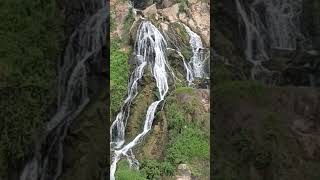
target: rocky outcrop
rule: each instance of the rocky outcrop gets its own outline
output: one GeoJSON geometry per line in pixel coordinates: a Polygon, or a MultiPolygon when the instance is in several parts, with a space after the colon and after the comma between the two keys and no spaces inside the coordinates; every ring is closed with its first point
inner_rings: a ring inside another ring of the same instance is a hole
{"type": "Polygon", "coordinates": [[[139,134],[143,125],[145,119],[145,115],[149,106],[153,101],[155,97],[154,91],[155,85],[155,84],[152,80],[151,75],[148,75],[143,78],[142,84],[142,89],[135,99],[132,104],[132,108],[130,112],[130,119],[128,119],[128,122],[126,130],[126,137],[127,141],[130,141],[139,134]]]}
{"type": "Polygon", "coordinates": [[[197,1],[190,1],[188,4],[174,3],[171,0],[170,3],[171,5],[160,7],[155,4],[148,6],[143,10],[141,12],[144,16],[152,21],[155,20],[157,24],[161,24],[165,30],[166,24],[170,23],[181,22],[185,24],[191,28],[195,32],[200,35],[206,46],[209,47],[210,45],[210,12],[209,14],[210,7],[208,3],[199,0],[197,1]]]}
{"type": "Polygon", "coordinates": [[[204,42],[209,48],[210,44],[210,7],[208,3],[200,1],[201,0],[192,0],[194,1],[189,1],[190,5],[188,7],[185,11],[186,12],[179,15],[179,19],[184,23],[188,25],[192,30],[196,32],[201,36],[204,41],[204,42]]]}
{"type": "Polygon", "coordinates": [[[141,148],[141,150],[139,150],[139,155],[140,159],[144,159],[142,158],[149,159],[160,160],[162,159],[165,152],[165,145],[168,141],[168,123],[164,111],[161,111],[157,113],[156,119],[154,123],[154,126],[152,130],[150,135],[143,144],[141,148]]]}
{"type": "Polygon", "coordinates": [[[123,35],[124,31],[124,25],[125,19],[128,15],[128,11],[129,7],[128,3],[120,1],[115,0],[111,0],[110,2],[111,10],[111,18],[115,19],[113,20],[115,21],[111,23],[115,23],[116,28],[115,30],[111,30],[110,37],[112,38],[118,36],[116,37],[120,37],[123,35]]]}

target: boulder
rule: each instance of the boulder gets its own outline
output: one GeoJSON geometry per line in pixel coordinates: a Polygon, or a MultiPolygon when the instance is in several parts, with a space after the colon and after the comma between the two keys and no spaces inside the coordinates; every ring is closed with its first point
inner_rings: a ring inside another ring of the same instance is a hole
{"type": "Polygon", "coordinates": [[[177,180],[191,180],[191,171],[187,164],[179,164],[177,168],[176,179],[177,180]]]}
{"type": "Polygon", "coordinates": [[[142,11],[143,15],[148,16],[146,17],[151,17],[153,15],[157,14],[157,9],[156,4],[152,4],[152,5],[147,7],[147,8],[142,11]]]}

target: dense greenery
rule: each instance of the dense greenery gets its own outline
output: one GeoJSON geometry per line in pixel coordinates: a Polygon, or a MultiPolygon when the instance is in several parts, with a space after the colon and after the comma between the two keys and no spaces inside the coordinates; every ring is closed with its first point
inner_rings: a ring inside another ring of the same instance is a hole
{"type": "Polygon", "coordinates": [[[36,130],[39,128],[44,121],[48,120],[47,112],[49,105],[53,103],[55,95],[54,83],[56,62],[60,53],[59,51],[63,36],[61,25],[62,19],[54,1],[42,0],[27,1],[19,0],[2,0],[0,3],[0,60],[0,109],[1,107],[0,115],[1,119],[0,124],[0,179],[6,179],[9,171],[16,170],[19,162],[24,161],[31,152],[36,130]]]}
{"type": "Polygon", "coordinates": [[[127,53],[120,49],[121,47],[121,41],[118,39],[114,39],[112,45],[111,43],[110,56],[110,69],[111,69],[110,73],[111,79],[110,77],[111,98],[111,118],[117,112],[118,112],[124,99],[125,95],[127,91],[127,87],[129,71],[128,57],[128,53],[127,53]]]}
{"type": "MultiPolygon", "coordinates": [[[[194,173],[201,171],[203,171],[198,175],[203,176],[207,175],[204,169],[199,169],[202,168],[198,161],[208,161],[210,155],[209,146],[209,135],[204,131],[204,127],[202,127],[195,123],[198,120],[194,118],[192,122],[187,122],[188,114],[192,114],[194,110],[194,107],[199,107],[199,105],[194,105],[198,102],[191,102],[188,104],[181,105],[174,99],[168,98],[168,103],[165,109],[168,120],[169,138],[169,142],[166,148],[165,155],[165,161],[169,163],[174,167],[181,163],[185,163],[191,166],[191,171],[194,173]]],[[[191,88],[183,87],[176,90],[175,93],[186,93],[194,97],[194,90],[191,88]]]]}
{"type": "Polygon", "coordinates": [[[116,175],[116,179],[121,180],[126,180],[130,179],[139,180],[146,180],[146,179],[140,172],[129,168],[129,167],[128,163],[124,161],[120,161],[118,164],[118,168],[115,177],[116,175]]]}

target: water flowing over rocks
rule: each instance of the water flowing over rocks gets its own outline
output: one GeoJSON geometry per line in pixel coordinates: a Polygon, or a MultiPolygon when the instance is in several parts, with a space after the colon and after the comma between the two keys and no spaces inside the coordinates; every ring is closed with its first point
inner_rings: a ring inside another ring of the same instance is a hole
{"type": "Polygon", "coordinates": [[[58,92],[56,113],[46,125],[41,138],[36,146],[36,150],[34,156],[26,165],[24,169],[21,173],[20,180],[52,180],[59,179],[63,172],[64,148],[65,139],[68,134],[68,131],[75,118],[83,111],[90,101],[90,99],[97,96],[101,81],[104,79],[102,74],[106,72],[104,67],[105,63],[105,53],[102,52],[105,51],[108,10],[104,1],[83,1],[80,3],[77,1],[69,1],[67,2],[60,2],[64,10],[67,22],[65,32],[68,37],[68,41],[63,55],[58,64],[58,92]]]}
{"type": "MultiPolygon", "coordinates": [[[[115,179],[116,171],[119,167],[122,161],[127,161],[131,169],[139,169],[140,165],[140,160],[147,158],[155,160],[162,160],[165,154],[165,146],[168,142],[168,124],[167,115],[165,110],[168,97],[173,98],[172,94],[178,86],[183,86],[190,89],[193,93],[189,94],[190,103],[195,103],[200,106],[200,111],[195,110],[187,116],[186,122],[188,121],[206,127],[205,132],[209,133],[209,95],[208,90],[202,90],[197,88],[207,88],[209,70],[208,61],[210,53],[208,49],[209,36],[203,36],[202,31],[203,28],[198,21],[207,21],[207,27],[209,30],[209,19],[203,18],[197,18],[192,28],[189,24],[184,23],[177,17],[181,10],[178,3],[174,1],[159,1],[156,3],[150,3],[150,1],[143,1],[139,2],[133,1],[129,11],[132,11],[133,21],[129,29],[130,39],[128,43],[134,47],[133,52],[129,61],[131,68],[131,77],[128,84],[128,93],[116,118],[111,120],[112,124],[110,134],[112,138],[111,147],[111,156],[110,178],[115,179]],[[168,18],[167,13],[171,15],[174,19],[168,18]]],[[[209,7],[207,3],[204,16],[209,18],[209,7]]],[[[203,2],[198,1],[189,3],[191,5],[198,5],[203,2]]],[[[191,107],[196,104],[194,104],[184,103],[191,107]]],[[[192,10],[196,11],[196,7],[192,10]]]]}
{"type": "MultiPolygon", "coordinates": [[[[309,6],[315,2],[309,1],[245,1],[241,0],[231,1],[227,1],[217,3],[217,8],[221,9],[217,15],[217,24],[214,26],[219,26],[217,33],[222,33],[228,39],[223,39],[225,44],[229,39],[235,48],[239,48],[243,52],[236,52],[238,59],[243,58],[239,61],[247,60],[249,64],[245,62],[232,62],[232,64],[240,63],[247,68],[242,68],[249,79],[254,79],[273,85],[284,85],[293,84],[299,86],[319,86],[319,67],[317,64],[319,58],[318,51],[319,47],[315,42],[315,33],[309,30],[315,28],[307,28],[311,22],[310,18],[314,19],[316,16],[310,17],[310,14],[314,14],[315,10],[309,6]],[[238,24],[238,28],[233,28],[234,24],[238,24]]],[[[221,45],[222,39],[216,39],[217,51],[227,51],[219,49],[227,45],[221,45]]]]}

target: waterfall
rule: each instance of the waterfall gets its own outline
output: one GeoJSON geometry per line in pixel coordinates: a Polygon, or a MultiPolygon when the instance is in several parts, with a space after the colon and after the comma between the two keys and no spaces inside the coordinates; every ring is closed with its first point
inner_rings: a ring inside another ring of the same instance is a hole
{"type": "MultiPolygon", "coordinates": [[[[122,106],[125,107],[131,91],[137,92],[136,89],[136,83],[141,77],[143,73],[143,67],[148,63],[152,68],[152,74],[156,81],[156,85],[158,89],[160,96],[159,100],[152,103],[148,108],[143,129],[143,131],[139,134],[130,142],[124,145],[124,138],[123,140],[124,129],[126,122],[122,122],[129,117],[127,116],[124,118],[117,118],[112,125],[111,131],[112,139],[111,145],[112,157],[112,161],[110,169],[110,179],[113,180],[115,179],[114,175],[116,170],[118,161],[123,157],[126,157],[130,165],[130,167],[137,168],[139,167],[139,163],[136,159],[131,149],[136,146],[142,139],[151,129],[155,113],[159,103],[163,101],[169,89],[168,82],[168,77],[167,70],[170,70],[170,67],[168,66],[165,53],[167,44],[164,38],[157,28],[152,24],[148,21],[143,21],[140,25],[137,34],[134,50],[136,57],[137,62],[137,66],[131,77],[129,85],[128,97],[122,106]],[[135,75],[138,69],[140,77],[135,75]],[[120,135],[120,137],[114,136],[116,135],[120,135]],[[132,85],[135,83],[134,87],[132,85]]],[[[123,112],[123,108],[122,107],[120,112],[117,116],[122,116],[123,112]]]]}
{"type": "Polygon", "coordinates": [[[184,67],[184,68],[186,71],[186,79],[188,83],[188,87],[189,86],[193,85],[193,82],[194,80],[192,68],[190,64],[192,63],[188,62],[190,63],[187,63],[185,58],[179,49],[167,48],[167,50],[171,50],[176,52],[182,59],[184,67]]]}
{"type": "Polygon", "coordinates": [[[245,26],[246,37],[246,45],[245,54],[248,61],[252,63],[253,66],[251,70],[251,78],[255,80],[257,78],[258,74],[265,71],[265,72],[269,71],[262,66],[262,62],[265,61],[269,60],[265,47],[265,40],[263,36],[262,37],[262,33],[265,29],[263,25],[257,16],[253,16],[258,14],[256,13],[252,13],[250,17],[242,6],[239,0],[236,0],[236,3],[237,9],[245,26]],[[254,22],[251,22],[251,18],[252,20],[254,22]]]}
{"type": "Polygon", "coordinates": [[[189,42],[192,48],[193,55],[190,61],[192,64],[193,76],[197,78],[207,78],[208,76],[204,70],[205,62],[205,60],[203,50],[204,49],[203,46],[200,36],[194,32],[187,26],[183,24],[187,32],[190,37],[190,41],[189,42]]]}
{"type": "Polygon", "coordinates": [[[194,72],[192,70],[192,66],[191,68],[190,63],[186,63],[185,57],[184,57],[180,51],[177,51],[178,55],[182,58],[184,66],[185,70],[186,68],[186,74],[187,72],[186,76],[187,82],[188,80],[188,84],[190,87],[193,83],[194,79],[194,74],[193,76],[194,72]]]}
{"type": "Polygon", "coordinates": [[[174,45],[176,49],[168,48],[166,49],[173,50],[181,57],[183,62],[184,68],[186,71],[186,79],[188,83],[188,86],[191,86],[195,84],[193,82],[195,78],[209,78],[208,74],[205,70],[205,65],[206,61],[205,54],[203,51],[205,49],[203,46],[202,41],[200,36],[194,32],[186,25],[180,22],[178,23],[182,25],[183,25],[190,38],[189,42],[191,46],[193,55],[192,55],[191,59],[187,62],[186,58],[183,55],[177,45],[174,45]]]}
{"type": "MultiPolygon", "coordinates": [[[[278,1],[265,1],[263,2],[266,8],[266,25],[269,32],[272,40],[271,45],[272,48],[276,49],[291,50],[295,50],[297,47],[297,40],[300,35],[300,21],[299,16],[302,11],[302,0],[280,0],[278,1]]],[[[256,2],[255,5],[259,5],[259,2],[256,2]]]]}
{"type": "Polygon", "coordinates": [[[264,74],[270,75],[272,73],[261,64],[264,62],[270,60],[268,53],[268,48],[284,50],[295,50],[297,45],[297,39],[300,35],[299,24],[299,14],[302,8],[302,0],[280,0],[276,1],[272,0],[255,0],[247,5],[244,3],[240,3],[240,0],[235,0],[237,10],[245,27],[245,37],[246,45],[245,52],[246,58],[253,66],[251,70],[251,78],[255,80],[259,80],[259,75],[264,74]]]}
{"type": "MultiPolygon", "coordinates": [[[[47,124],[42,139],[39,144],[36,145],[36,151],[33,158],[27,163],[20,176],[20,180],[54,180],[58,179],[62,172],[63,156],[63,143],[70,125],[76,116],[85,108],[89,101],[87,80],[87,64],[94,61],[98,61],[101,56],[101,51],[106,42],[106,36],[108,12],[107,5],[104,1],[101,2],[102,8],[100,9],[94,14],[85,18],[75,30],[69,39],[68,45],[66,46],[64,55],[61,62],[58,67],[58,96],[57,109],[56,113],[47,124]]],[[[92,4],[95,6],[98,4],[92,4]]]]}

